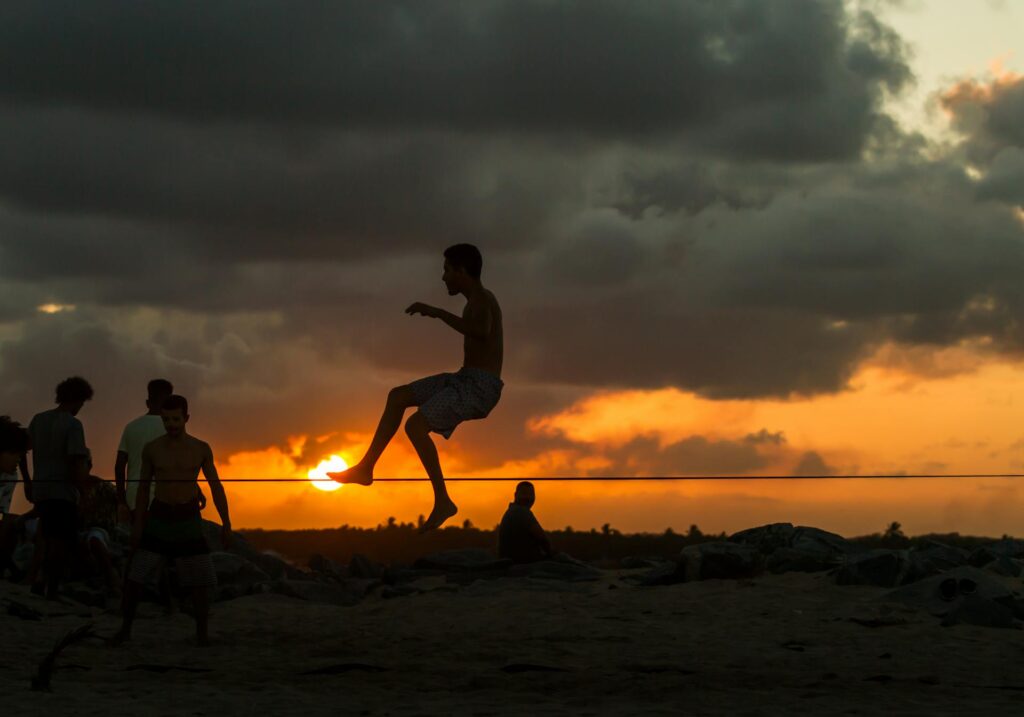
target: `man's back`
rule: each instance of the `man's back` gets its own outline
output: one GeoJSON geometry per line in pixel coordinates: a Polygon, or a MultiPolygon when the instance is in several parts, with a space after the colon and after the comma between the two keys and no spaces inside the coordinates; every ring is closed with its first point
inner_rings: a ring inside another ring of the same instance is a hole
{"type": "Polygon", "coordinates": [[[545,545],[538,536],[543,534],[542,528],[530,508],[511,502],[502,519],[498,529],[499,557],[518,563],[533,562],[545,558],[545,545]]]}
{"type": "Polygon", "coordinates": [[[468,301],[463,313],[463,318],[467,319],[473,312],[486,312],[489,316],[489,331],[486,337],[474,337],[467,335],[464,339],[464,366],[483,369],[500,377],[503,363],[503,324],[501,308],[492,292],[485,289],[468,301]]]}
{"type": "Polygon", "coordinates": [[[72,481],[75,459],[89,455],[81,422],[69,412],[51,408],[34,416],[28,428],[31,439],[33,467],[33,501],[58,500],[77,501],[78,492],[72,481]]]}
{"type": "Polygon", "coordinates": [[[127,458],[127,480],[126,491],[128,507],[134,508],[135,506],[141,469],[143,448],[153,440],[165,434],[163,422],[159,415],[145,414],[128,423],[124,428],[118,450],[126,454],[127,458]]]}

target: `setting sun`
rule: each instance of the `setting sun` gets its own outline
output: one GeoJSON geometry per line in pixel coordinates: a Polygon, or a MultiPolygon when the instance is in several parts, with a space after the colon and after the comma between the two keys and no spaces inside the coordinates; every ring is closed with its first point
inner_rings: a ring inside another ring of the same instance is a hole
{"type": "Polygon", "coordinates": [[[320,490],[329,492],[339,489],[342,485],[328,478],[326,473],[346,470],[349,466],[345,460],[339,456],[335,455],[331,455],[330,457],[321,461],[316,467],[309,470],[308,477],[314,487],[320,490]]]}

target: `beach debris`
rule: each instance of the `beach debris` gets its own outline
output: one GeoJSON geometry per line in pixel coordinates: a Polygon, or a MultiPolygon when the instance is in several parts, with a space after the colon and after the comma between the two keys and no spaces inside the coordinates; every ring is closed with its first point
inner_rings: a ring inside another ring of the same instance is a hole
{"type": "Polygon", "coordinates": [[[30,679],[30,686],[33,691],[49,691],[51,687],[51,681],[57,658],[64,649],[93,635],[94,623],[88,623],[69,631],[56,641],[53,647],[40,662],[35,674],[30,679]]]}

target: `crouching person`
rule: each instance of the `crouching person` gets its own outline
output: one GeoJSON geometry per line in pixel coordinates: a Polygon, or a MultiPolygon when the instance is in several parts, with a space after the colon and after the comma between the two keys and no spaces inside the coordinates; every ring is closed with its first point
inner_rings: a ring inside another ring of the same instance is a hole
{"type": "Polygon", "coordinates": [[[132,539],[133,554],[128,571],[123,604],[123,626],[113,640],[118,644],[129,638],[142,587],[152,578],[158,576],[165,561],[175,560],[179,586],[192,592],[198,644],[209,645],[208,623],[209,593],[216,584],[216,574],[203,531],[199,502],[198,476],[201,471],[209,485],[211,494],[223,526],[223,543],[228,545],[231,531],[226,494],[217,474],[210,445],[186,433],[189,417],[187,400],[176,394],[165,399],[161,414],[166,434],[145,445],[142,455],[142,466],[133,522],[132,539]],[[155,496],[150,504],[150,490],[155,481],[155,496]]]}

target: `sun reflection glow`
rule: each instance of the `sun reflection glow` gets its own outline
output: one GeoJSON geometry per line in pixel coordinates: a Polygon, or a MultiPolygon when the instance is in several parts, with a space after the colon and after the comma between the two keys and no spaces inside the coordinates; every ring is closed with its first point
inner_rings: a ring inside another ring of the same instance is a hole
{"type": "Polygon", "coordinates": [[[320,490],[329,492],[339,489],[342,485],[328,478],[326,473],[346,470],[349,466],[345,460],[339,456],[332,454],[329,458],[323,460],[314,468],[308,470],[308,477],[313,486],[320,490]]]}

